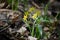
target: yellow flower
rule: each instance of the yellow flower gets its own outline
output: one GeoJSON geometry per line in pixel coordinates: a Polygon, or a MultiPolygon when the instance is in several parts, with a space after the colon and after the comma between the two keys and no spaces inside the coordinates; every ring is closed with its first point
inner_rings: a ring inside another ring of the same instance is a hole
{"type": "Polygon", "coordinates": [[[33,14],[32,18],[35,19],[37,18],[37,14],[33,14]]]}
{"type": "Polygon", "coordinates": [[[42,12],[37,10],[35,13],[36,14],[33,14],[32,18],[35,19],[39,16],[40,16],[41,13],[42,12]]]}
{"type": "Polygon", "coordinates": [[[31,12],[35,10],[35,9],[36,8],[32,7],[27,11],[31,12]]]}
{"type": "Polygon", "coordinates": [[[24,15],[24,18],[23,18],[25,22],[27,19],[27,15],[24,15]]]}

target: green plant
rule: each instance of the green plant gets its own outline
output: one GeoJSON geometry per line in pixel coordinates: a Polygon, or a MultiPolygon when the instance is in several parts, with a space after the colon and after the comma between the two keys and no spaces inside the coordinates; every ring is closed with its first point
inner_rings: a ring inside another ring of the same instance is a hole
{"type": "Polygon", "coordinates": [[[10,4],[12,8],[12,10],[17,10],[18,8],[18,0],[7,0],[9,6],[10,4]]]}
{"type": "Polygon", "coordinates": [[[51,3],[52,2],[49,2],[45,5],[44,10],[45,15],[47,15],[48,9],[51,3]]]}
{"type": "Polygon", "coordinates": [[[33,6],[32,8],[31,8],[27,11],[26,11],[23,19],[25,23],[29,29],[30,31],[30,35],[37,38],[39,40],[42,38],[42,25],[40,25],[40,16],[41,12],[38,10],[37,12],[33,6]],[[32,11],[35,11],[35,13],[31,14],[32,11]],[[30,25],[31,23],[32,25],[33,26],[30,25]],[[31,17],[29,17],[30,15],[31,17]],[[32,15],[33,15],[34,16],[32,16],[32,15]],[[29,20],[28,21],[28,19],[29,19],[29,20]],[[33,22],[33,23],[32,24],[32,22],[33,22]]]}
{"type": "MultiPolygon", "coordinates": [[[[11,4],[12,10],[17,10],[19,5],[19,3],[23,3],[25,7],[27,7],[28,1],[29,0],[7,0],[7,2],[10,6],[11,4]]],[[[24,9],[25,11],[25,8],[24,9]]]]}

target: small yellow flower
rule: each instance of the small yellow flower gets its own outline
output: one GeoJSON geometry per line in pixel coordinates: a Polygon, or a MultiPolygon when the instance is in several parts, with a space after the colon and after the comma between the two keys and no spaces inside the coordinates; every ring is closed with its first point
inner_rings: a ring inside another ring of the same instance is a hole
{"type": "Polygon", "coordinates": [[[35,19],[37,18],[37,14],[33,14],[32,18],[35,19]]]}
{"type": "Polygon", "coordinates": [[[35,14],[33,14],[32,18],[35,19],[39,16],[40,16],[41,12],[42,11],[36,11],[35,14]]]}
{"type": "Polygon", "coordinates": [[[27,19],[27,15],[24,15],[24,18],[23,18],[25,22],[27,19]]]}
{"type": "Polygon", "coordinates": [[[32,7],[27,11],[31,12],[35,10],[35,9],[36,8],[32,7]]]}

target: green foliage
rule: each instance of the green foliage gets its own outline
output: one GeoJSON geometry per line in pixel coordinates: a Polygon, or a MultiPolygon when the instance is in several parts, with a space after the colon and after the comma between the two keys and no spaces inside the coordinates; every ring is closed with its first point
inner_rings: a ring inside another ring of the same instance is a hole
{"type": "Polygon", "coordinates": [[[12,10],[17,10],[18,6],[18,0],[7,0],[8,4],[12,6],[12,10]]]}
{"type": "Polygon", "coordinates": [[[40,22],[42,22],[40,20],[41,17],[40,17],[41,12],[39,10],[37,12],[36,9],[33,7],[28,10],[27,12],[26,11],[23,19],[26,25],[26,24],[30,31],[30,34],[31,36],[35,37],[39,40],[42,38],[42,25],[40,25],[40,22]],[[31,14],[31,12],[34,12],[35,11],[35,13],[31,14]],[[30,25],[32,23],[32,26],[30,25]],[[31,16],[30,18],[29,16],[31,16]],[[28,21],[27,19],[29,19],[28,21]],[[34,10],[32,11],[32,10],[34,10]],[[33,23],[32,22],[33,21],[33,23]]]}
{"type": "Polygon", "coordinates": [[[28,0],[20,0],[26,7],[28,3],[28,0]]]}
{"type": "Polygon", "coordinates": [[[19,3],[20,3],[24,4],[25,8],[24,6],[24,11],[27,6],[28,2],[28,0],[7,0],[8,4],[12,6],[12,10],[17,10],[18,8],[19,3]]]}
{"type": "Polygon", "coordinates": [[[47,13],[49,6],[51,3],[52,2],[48,2],[45,7],[44,10],[45,15],[47,15],[47,13]]]}

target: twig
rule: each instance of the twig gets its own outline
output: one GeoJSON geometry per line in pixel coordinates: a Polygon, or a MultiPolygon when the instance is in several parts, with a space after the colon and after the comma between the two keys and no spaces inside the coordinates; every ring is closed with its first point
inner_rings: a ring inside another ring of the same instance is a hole
{"type": "Polygon", "coordinates": [[[33,1],[30,2],[37,8],[40,9],[40,7],[33,1]]]}

